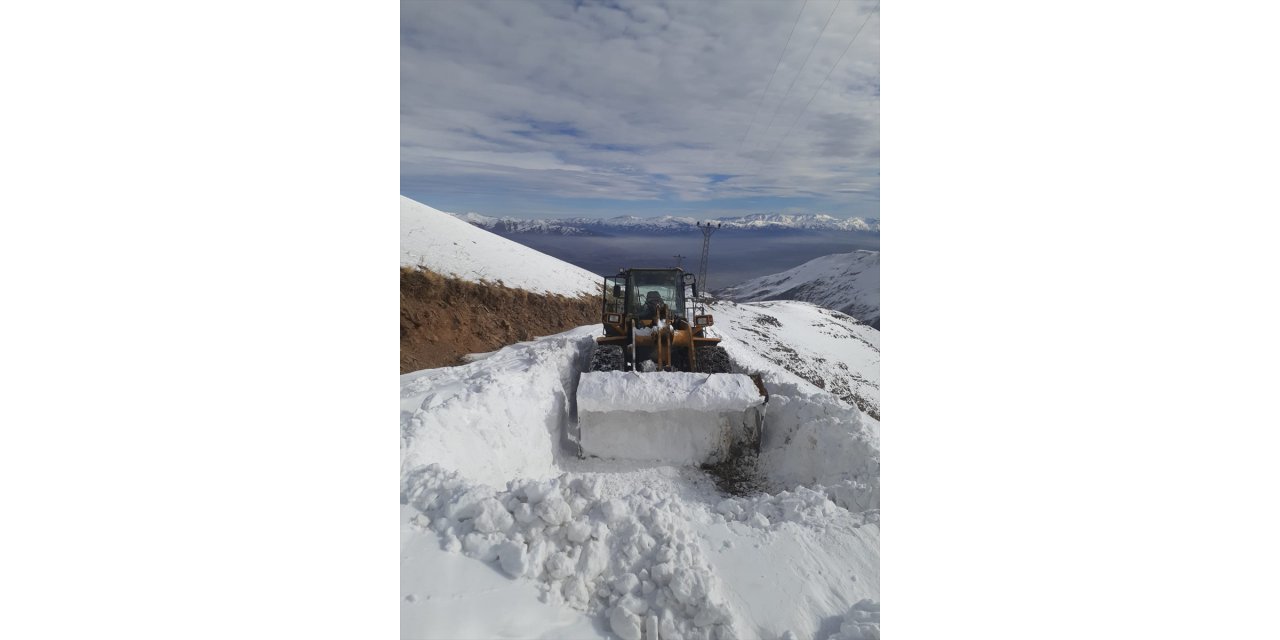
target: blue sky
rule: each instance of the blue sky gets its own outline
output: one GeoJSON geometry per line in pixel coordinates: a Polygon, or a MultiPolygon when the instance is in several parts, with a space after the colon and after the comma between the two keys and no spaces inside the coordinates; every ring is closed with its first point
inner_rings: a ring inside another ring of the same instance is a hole
{"type": "Polygon", "coordinates": [[[765,212],[792,212],[871,216],[879,215],[879,18],[874,0],[804,0],[709,2],[415,2],[401,3],[401,193],[442,210],[518,217],[648,215],[718,216],[765,212]]]}

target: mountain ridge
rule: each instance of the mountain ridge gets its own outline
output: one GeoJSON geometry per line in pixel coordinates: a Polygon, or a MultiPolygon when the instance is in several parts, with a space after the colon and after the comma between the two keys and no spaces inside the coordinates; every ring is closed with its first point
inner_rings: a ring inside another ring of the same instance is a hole
{"type": "Polygon", "coordinates": [[[791,269],[771,275],[756,278],[713,292],[723,299],[739,302],[794,300],[808,302],[849,315],[879,330],[879,282],[880,276],[879,251],[859,250],[847,253],[833,254],[816,258],[791,269]]]}
{"type": "Polygon", "coordinates": [[[878,218],[856,217],[841,218],[825,214],[799,214],[761,213],[715,218],[703,221],[688,216],[669,216],[645,217],[626,215],[607,218],[574,217],[525,219],[510,217],[495,217],[472,212],[452,215],[475,226],[498,233],[535,233],[584,236],[607,235],[618,231],[683,232],[696,227],[699,222],[717,224],[720,228],[748,230],[785,231],[793,230],[879,233],[880,225],[878,218]]]}

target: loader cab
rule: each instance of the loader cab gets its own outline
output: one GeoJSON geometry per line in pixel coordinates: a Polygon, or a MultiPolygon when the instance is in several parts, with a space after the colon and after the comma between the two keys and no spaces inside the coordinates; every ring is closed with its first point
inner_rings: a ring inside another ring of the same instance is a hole
{"type": "Polygon", "coordinates": [[[685,318],[685,299],[682,280],[683,271],[676,269],[631,269],[626,290],[627,314],[635,316],[643,316],[646,312],[646,301],[656,299],[665,304],[672,315],[685,318]]]}
{"type": "Polygon", "coordinates": [[[606,335],[614,336],[624,334],[628,318],[643,319],[647,316],[646,301],[655,295],[666,307],[671,318],[688,318],[685,286],[693,277],[679,268],[656,269],[624,269],[614,276],[604,277],[603,320],[606,335]]]}

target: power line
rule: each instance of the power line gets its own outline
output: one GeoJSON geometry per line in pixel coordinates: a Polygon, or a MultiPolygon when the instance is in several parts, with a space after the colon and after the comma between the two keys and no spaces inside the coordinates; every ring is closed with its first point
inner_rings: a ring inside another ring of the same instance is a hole
{"type": "Polygon", "coordinates": [[[803,108],[800,113],[780,139],[766,160],[766,163],[770,161],[773,156],[782,145],[794,127],[807,111],[809,106],[825,84],[834,70],[845,56],[860,33],[869,21],[872,16],[878,11],[879,3],[878,1],[859,28],[855,33],[841,55],[829,70],[823,80],[803,108]]]}
{"type": "Polygon", "coordinates": [[[767,135],[781,107],[785,102],[796,82],[802,74],[811,55],[820,41],[835,12],[842,0],[837,0],[836,4],[829,15],[813,45],[802,63],[801,67],[792,81],[783,97],[776,106],[768,126],[766,126],[765,133],[767,135]]]}
{"type": "Polygon", "coordinates": [[[796,17],[788,37],[787,42],[780,54],[765,90],[761,97],[753,116],[752,120],[741,141],[738,148],[737,153],[741,153],[742,146],[749,134],[757,118],[764,99],[767,95],[785,53],[789,48],[790,43],[794,34],[800,18],[807,5],[808,0],[804,0],[800,11],[796,17]]]}

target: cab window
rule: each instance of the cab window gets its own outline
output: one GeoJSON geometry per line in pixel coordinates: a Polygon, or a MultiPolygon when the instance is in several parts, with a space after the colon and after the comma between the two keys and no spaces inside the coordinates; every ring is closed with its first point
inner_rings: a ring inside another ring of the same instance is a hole
{"type": "Polygon", "coordinates": [[[624,277],[605,277],[604,306],[604,313],[623,313],[624,311],[626,282],[624,277]]]}
{"type": "Polygon", "coordinates": [[[669,271],[632,271],[633,285],[630,292],[629,306],[631,314],[640,314],[645,306],[645,302],[651,291],[655,292],[673,313],[680,316],[684,316],[683,300],[679,293],[679,272],[669,271]]]}

